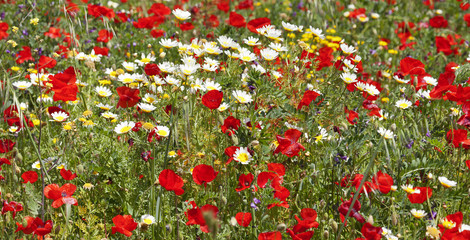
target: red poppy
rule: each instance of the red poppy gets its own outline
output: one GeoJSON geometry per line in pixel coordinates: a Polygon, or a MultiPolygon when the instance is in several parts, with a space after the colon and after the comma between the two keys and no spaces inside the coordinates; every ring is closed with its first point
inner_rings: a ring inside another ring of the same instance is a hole
{"type": "Polygon", "coordinates": [[[274,154],[276,154],[280,152],[285,155],[289,157],[298,156],[299,151],[301,150],[305,150],[305,149],[301,144],[297,142],[300,137],[302,134],[299,130],[295,129],[288,129],[284,134],[284,138],[279,135],[276,136],[278,144],[279,144],[277,148],[275,149],[274,154]]]}
{"type": "Polygon", "coordinates": [[[348,110],[347,106],[346,108],[345,106],[344,110],[346,114],[348,114],[347,120],[350,124],[354,125],[357,124],[357,120],[354,120],[358,118],[359,114],[356,112],[352,110],[348,110]]]}
{"type": "Polygon", "coordinates": [[[260,233],[258,236],[258,240],[282,240],[282,234],[278,231],[273,231],[275,232],[270,232],[260,233]]]}
{"type": "Polygon", "coordinates": [[[165,31],[161,29],[152,29],[150,33],[152,37],[157,38],[161,37],[165,35],[165,31]]]}
{"type": "Polygon", "coordinates": [[[238,212],[235,217],[239,225],[244,227],[248,227],[251,222],[252,218],[252,214],[249,212],[238,212]]]}
{"type": "Polygon", "coordinates": [[[466,160],[465,163],[469,170],[470,170],[470,160],[466,160]]]}
{"type": "Polygon", "coordinates": [[[146,64],[144,68],[145,73],[150,76],[152,76],[159,75],[161,72],[157,64],[151,63],[150,64],[146,64]]]}
{"type": "Polygon", "coordinates": [[[64,72],[49,76],[49,78],[52,82],[53,88],[52,86],[52,90],[55,93],[53,97],[53,101],[73,101],[77,100],[78,87],[76,84],[76,75],[75,71],[73,67],[68,67],[64,72]]]}
{"type": "Polygon", "coordinates": [[[400,69],[404,76],[406,76],[410,74],[413,75],[419,75],[426,74],[425,69],[424,70],[425,65],[420,61],[416,59],[414,59],[410,57],[406,57],[400,61],[400,69]]]}
{"type": "Polygon", "coordinates": [[[40,71],[45,68],[52,68],[56,66],[57,62],[55,59],[42,55],[39,60],[39,62],[36,66],[36,68],[40,71]]]}
{"type": "Polygon", "coordinates": [[[17,212],[24,210],[22,204],[18,203],[19,202],[12,201],[8,203],[9,202],[5,201],[4,200],[2,209],[1,213],[4,214],[6,214],[6,212],[12,212],[12,217],[15,218],[17,212]]]}
{"type": "Polygon", "coordinates": [[[34,235],[43,236],[44,236],[50,233],[52,229],[53,225],[52,220],[49,220],[45,222],[40,218],[38,217],[34,219],[33,224],[35,226],[34,235]]]}
{"type": "Polygon", "coordinates": [[[148,29],[152,29],[153,27],[157,27],[162,23],[165,21],[165,17],[162,15],[152,15],[154,16],[139,18],[137,22],[133,22],[133,26],[136,28],[140,28],[141,29],[143,28],[148,29]]]}
{"type": "Polygon", "coordinates": [[[394,182],[392,177],[389,175],[380,171],[378,171],[376,175],[372,178],[372,181],[371,181],[374,187],[384,194],[388,194],[391,189],[391,185],[392,186],[394,182]]]}
{"type": "Polygon", "coordinates": [[[461,144],[465,146],[464,147],[467,145],[468,147],[467,140],[467,130],[463,129],[452,129],[447,132],[446,138],[449,143],[453,143],[451,144],[455,147],[453,148],[459,148],[461,144]]]}
{"type": "Polygon", "coordinates": [[[283,180],[284,179],[276,174],[277,173],[271,172],[262,172],[258,174],[257,181],[257,185],[261,188],[265,188],[268,181],[271,181],[271,187],[276,188],[274,187],[280,186],[283,180]]]}
{"type": "Polygon", "coordinates": [[[7,31],[9,27],[8,23],[4,22],[3,22],[1,23],[0,24],[0,40],[1,40],[8,37],[10,35],[7,32],[7,31]]]}
{"type": "Polygon", "coordinates": [[[224,152],[229,158],[226,163],[227,164],[229,164],[234,158],[235,152],[240,148],[236,146],[229,146],[231,147],[227,147],[224,152]]]}
{"type": "Polygon", "coordinates": [[[179,28],[183,31],[188,31],[194,29],[194,25],[190,22],[187,22],[179,24],[179,28]]]}
{"type": "Polygon", "coordinates": [[[60,175],[62,176],[64,180],[72,180],[76,178],[77,176],[77,174],[73,174],[71,170],[67,170],[64,168],[63,167],[60,171],[60,175]]]}
{"type": "Polygon", "coordinates": [[[331,48],[326,46],[319,49],[318,52],[319,55],[315,58],[316,63],[317,61],[317,66],[316,71],[319,71],[325,67],[328,67],[333,65],[333,61],[334,57],[332,54],[334,51],[335,50],[331,48]]]}
{"type": "Polygon", "coordinates": [[[109,49],[106,47],[100,47],[96,46],[92,49],[95,51],[95,54],[104,56],[108,56],[109,52],[109,49]]]}
{"type": "Polygon", "coordinates": [[[232,11],[233,12],[230,12],[229,20],[229,24],[232,26],[239,28],[241,27],[245,27],[246,25],[245,18],[241,15],[237,13],[232,11]]]}
{"type": "Polygon", "coordinates": [[[309,240],[313,237],[314,231],[309,231],[296,234],[295,232],[290,229],[287,229],[286,232],[290,235],[293,240],[309,240]]]}
{"type": "Polygon", "coordinates": [[[382,231],[383,231],[381,227],[376,227],[367,222],[363,225],[363,226],[361,230],[362,235],[364,236],[366,240],[380,240],[382,237],[382,231]]]}
{"type": "Polygon", "coordinates": [[[218,9],[227,13],[230,9],[230,5],[228,0],[219,0],[217,6],[218,9]]]}
{"type": "Polygon", "coordinates": [[[164,169],[160,174],[158,179],[161,186],[163,186],[166,190],[170,191],[174,191],[176,195],[181,195],[185,192],[182,188],[184,184],[183,179],[172,170],[168,169],[164,169]]]}
{"type": "Polygon", "coordinates": [[[26,46],[23,46],[22,49],[24,50],[19,51],[17,55],[18,59],[16,61],[17,64],[20,64],[26,61],[34,61],[34,58],[32,56],[30,47],[26,46]]]}
{"type": "Polygon", "coordinates": [[[267,164],[268,166],[268,170],[273,172],[277,173],[278,176],[284,176],[285,174],[285,166],[283,164],[279,163],[269,163],[267,164]]]}
{"type": "Polygon", "coordinates": [[[215,28],[219,26],[220,24],[220,23],[217,16],[212,14],[213,15],[210,15],[207,19],[204,24],[205,24],[206,27],[210,27],[215,28]]]}
{"type": "Polygon", "coordinates": [[[11,162],[6,158],[0,158],[0,170],[2,169],[1,166],[4,164],[11,165],[11,162]]]}
{"type": "Polygon", "coordinates": [[[249,30],[254,33],[258,33],[257,30],[257,29],[261,28],[265,26],[271,25],[271,20],[268,18],[262,17],[264,18],[257,18],[252,20],[248,22],[247,26],[248,30],[249,30]]]}
{"type": "Polygon", "coordinates": [[[26,226],[17,222],[16,221],[17,229],[15,232],[15,233],[21,231],[25,234],[29,234],[33,233],[36,229],[38,227],[34,223],[35,218],[28,216],[26,216],[23,221],[25,224],[26,222],[26,226]]]}
{"type": "Polygon", "coordinates": [[[45,31],[44,36],[52,38],[58,38],[62,37],[61,30],[60,28],[50,27],[48,32],[46,32],[45,31]]]}
{"type": "MultiPolygon", "coordinates": [[[[359,212],[361,208],[361,205],[359,201],[357,199],[356,201],[353,205],[351,211],[349,215],[351,217],[353,217],[358,221],[362,223],[366,222],[365,221],[365,219],[359,212]]],[[[344,202],[339,206],[338,210],[342,216],[346,216],[348,211],[351,206],[353,198],[352,198],[349,200],[344,202]]]]}
{"type": "Polygon", "coordinates": [[[1,139],[0,142],[0,153],[5,153],[10,152],[13,148],[15,146],[16,142],[14,142],[9,139],[1,139]]]}
{"type": "Polygon", "coordinates": [[[132,231],[136,229],[138,225],[138,223],[134,221],[131,215],[127,215],[121,216],[123,215],[116,215],[112,220],[115,225],[115,226],[112,227],[112,234],[114,234],[118,232],[128,237],[132,236],[132,231]]]}
{"type": "Polygon", "coordinates": [[[470,13],[468,13],[464,15],[463,20],[467,23],[467,27],[470,27],[470,13]]]}
{"type": "Polygon", "coordinates": [[[44,190],[44,195],[49,199],[50,199],[54,200],[52,204],[52,207],[57,208],[61,207],[64,204],[78,205],[78,204],[77,200],[73,197],[72,196],[73,194],[76,190],[76,186],[73,184],[67,183],[60,187],[56,184],[51,184],[45,187],[44,190]]]}
{"type": "Polygon", "coordinates": [[[212,110],[213,109],[217,109],[220,105],[222,101],[223,96],[223,92],[216,90],[211,90],[202,96],[202,103],[207,107],[212,110]]]}
{"type": "Polygon", "coordinates": [[[23,183],[29,183],[27,182],[34,183],[38,180],[38,176],[37,172],[33,171],[26,171],[28,172],[24,172],[21,176],[23,180],[23,183]]]}
{"type": "Polygon", "coordinates": [[[316,92],[317,91],[307,90],[304,94],[302,99],[299,104],[297,108],[299,110],[304,106],[309,106],[311,102],[315,100],[318,96],[320,96],[321,95],[316,92]]]}
{"type": "Polygon", "coordinates": [[[236,190],[238,192],[242,191],[246,189],[249,189],[251,185],[254,178],[253,174],[251,173],[247,173],[249,174],[241,174],[239,177],[239,182],[237,187],[236,190]]]}
{"type": "Polygon", "coordinates": [[[147,12],[148,14],[163,15],[167,15],[171,14],[171,9],[164,5],[165,4],[159,3],[153,3],[151,7],[147,12]]]}
{"type": "Polygon", "coordinates": [[[456,48],[452,49],[449,40],[446,38],[441,36],[437,36],[436,35],[435,40],[437,51],[437,53],[442,52],[446,55],[457,54],[458,54],[458,48],[456,48]]]}
{"type": "Polygon", "coordinates": [[[99,31],[98,34],[99,35],[97,39],[95,40],[98,42],[108,43],[113,37],[113,33],[108,31],[109,30],[103,29],[99,31]]]}
{"type": "Polygon", "coordinates": [[[102,6],[96,5],[88,4],[88,13],[93,16],[97,18],[99,18],[103,16],[108,18],[111,19],[115,17],[115,13],[114,13],[113,9],[102,6]]]}
{"type": "Polygon", "coordinates": [[[434,28],[446,28],[448,25],[448,21],[442,16],[438,15],[430,19],[429,22],[430,26],[434,28]]]}
{"type": "Polygon", "coordinates": [[[138,96],[140,92],[139,89],[132,89],[126,86],[123,86],[116,88],[117,92],[119,95],[119,101],[117,105],[117,108],[121,107],[122,108],[132,107],[136,105],[139,101],[141,98],[138,96]]]}
{"type": "MultiPolygon", "coordinates": [[[[233,133],[234,135],[234,131],[237,131],[241,124],[241,122],[240,120],[233,117],[233,116],[229,116],[224,120],[224,124],[221,127],[221,129],[223,133],[227,133],[230,137],[233,133]]],[[[214,91],[218,91],[216,90],[211,90],[214,91]]]]}
{"type": "Polygon", "coordinates": [[[415,190],[419,190],[419,193],[408,194],[407,196],[411,203],[416,204],[420,204],[424,202],[432,196],[432,189],[429,187],[417,187],[413,189],[415,190]]]}
{"type": "Polygon", "coordinates": [[[195,166],[192,173],[193,179],[196,184],[200,185],[204,184],[204,186],[207,186],[207,183],[212,181],[215,179],[218,174],[218,172],[214,171],[213,167],[209,165],[202,164],[195,166]]]}
{"type": "Polygon", "coordinates": [[[296,215],[295,214],[295,219],[296,219],[298,223],[293,227],[292,231],[295,233],[301,233],[306,231],[311,228],[318,228],[319,224],[316,220],[317,216],[317,212],[313,209],[309,208],[303,208],[301,211],[300,215],[302,219],[301,219],[296,215]]]}

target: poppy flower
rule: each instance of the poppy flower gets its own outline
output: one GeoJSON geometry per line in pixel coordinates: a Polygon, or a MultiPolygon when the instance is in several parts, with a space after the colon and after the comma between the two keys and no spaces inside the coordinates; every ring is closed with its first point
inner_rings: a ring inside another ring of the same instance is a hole
{"type": "Polygon", "coordinates": [[[202,101],[203,105],[207,107],[212,110],[215,109],[217,109],[220,105],[222,101],[223,96],[223,92],[216,90],[211,90],[202,96],[202,101]]]}
{"type": "Polygon", "coordinates": [[[207,182],[208,183],[214,180],[218,174],[218,172],[214,171],[213,167],[209,165],[203,164],[202,164],[195,166],[192,173],[193,179],[196,184],[200,185],[204,184],[204,186],[207,186],[207,182]]]}
{"type": "Polygon", "coordinates": [[[119,95],[119,101],[117,105],[117,108],[121,107],[122,108],[132,107],[136,105],[139,101],[141,98],[138,96],[140,92],[139,89],[132,89],[126,86],[123,86],[116,88],[117,92],[119,95]]]}
{"type": "Polygon", "coordinates": [[[335,50],[331,48],[326,46],[324,47],[323,47],[318,50],[318,55],[315,59],[316,63],[317,61],[317,66],[316,71],[319,71],[325,67],[328,67],[333,65],[333,61],[334,57],[332,54],[334,51],[335,50]]]}
{"type": "Polygon", "coordinates": [[[303,208],[301,211],[300,215],[302,219],[301,219],[296,215],[295,214],[295,219],[296,219],[298,223],[293,227],[292,231],[295,233],[301,233],[306,231],[311,228],[318,228],[319,224],[316,220],[317,216],[317,212],[313,209],[309,208],[303,208]]]}
{"type": "Polygon", "coordinates": [[[233,12],[230,12],[229,20],[229,24],[232,26],[239,28],[247,26],[246,25],[245,19],[242,15],[232,11],[233,12]]]}
{"type": "Polygon", "coordinates": [[[52,82],[53,88],[52,86],[52,90],[55,93],[53,97],[53,101],[73,101],[77,100],[78,87],[76,84],[76,75],[75,71],[73,67],[68,67],[64,72],[49,76],[49,78],[52,82]]]}
{"type": "Polygon", "coordinates": [[[257,18],[252,20],[248,22],[247,26],[248,30],[249,30],[254,33],[258,33],[257,29],[261,28],[265,26],[271,25],[271,20],[268,18],[264,17],[262,18],[257,18]]]}
{"type": "Polygon", "coordinates": [[[270,232],[260,233],[258,236],[258,240],[282,240],[282,234],[278,231],[273,231],[275,232],[270,232]]]}
{"type": "Polygon", "coordinates": [[[187,22],[179,24],[179,28],[183,31],[188,31],[194,29],[194,25],[190,22],[187,22]]]}
{"type": "Polygon", "coordinates": [[[273,172],[262,172],[258,174],[257,181],[257,185],[261,188],[265,188],[268,181],[271,181],[271,187],[275,187],[280,185],[282,183],[283,179],[273,172]]]}
{"type": "Polygon", "coordinates": [[[161,71],[157,64],[151,63],[150,64],[146,64],[144,68],[145,73],[150,76],[153,76],[158,75],[162,72],[161,71]]]}
{"type": "Polygon", "coordinates": [[[422,62],[416,59],[410,57],[406,57],[400,61],[400,69],[404,76],[411,75],[421,75],[426,73],[424,68],[425,66],[422,62]]]}
{"type": "Polygon", "coordinates": [[[62,36],[61,31],[61,29],[60,28],[50,27],[48,31],[44,33],[44,36],[52,38],[60,38],[62,36]]]}
{"type": "Polygon", "coordinates": [[[311,102],[315,100],[320,94],[315,91],[310,90],[306,90],[304,94],[302,99],[299,104],[297,108],[299,110],[304,106],[309,106],[311,102]]]}
{"type": "Polygon", "coordinates": [[[67,183],[60,187],[56,184],[52,184],[48,185],[44,188],[44,194],[48,199],[52,199],[53,200],[52,207],[57,208],[61,207],[64,204],[78,205],[78,204],[77,200],[73,197],[72,196],[73,194],[76,190],[76,186],[73,184],[67,183]]]}
{"type": "Polygon", "coordinates": [[[288,129],[284,134],[284,138],[279,135],[276,136],[278,144],[279,144],[277,148],[275,149],[274,154],[278,153],[280,152],[288,157],[298,156],[298,152],[301,150],[305,150],[305,149],[301,144],[297,142],[298,140],[302,134],[299,130],[295,129],[288,129]]]}
{"type": "Polygon", "coordinates": [[[23,224],[16,222],[17,228],[17,229],[15,232],[15,233],[21,231],[25,234],[30,234],[34,232],[36,230],[37,226],[34,222],[35,218],[34,217],[26,216],[23,221],[24,223],[25,221],[26,225],[25,227],[23,224]]]}
{"type": "Polygon", "coordinates": [[[363,226],[361,230],[362,235],[364,236],[366,240],[380,240],[382,237],[382,231],[383,231],[381,227],[376,227],[367,222],[363,225],[363,226]]]}
{"type": "Polygon", "coordinates": [[[109,19],[111,19],[115,17],[115,13],[114,13],[113,9],[98,5],[87,4],[88,10],[88,14],[89,14],[97,18],[106,17],[109,19]]]}
{"type": "Polygon", "coordinates": [[[229,158],[226,163],[226,165],[230,163],[234,158],[234,156],[236,152],[240,147],[234,146],[229,146],[231,147],[227,147],[224,152],[229,158]]]}
{"type": "Polygon", "coordinates": [[[160,185],[164,187],[166,190],[170,191],[174,191],[176,195],[181,195],[185,192],[182,188],[184,184],[183,179],[172,170],[168,169],[164,169],[159,175],[159,181],[160,185]]]}
{"type": "Polygon", "coordinates": [[[37,172],[33,171],[26,171],[28,172],[24,172],[21,176],[22,180],[23,178],[23,183],[29,183],[27,182],[34,183],[38,180],[38,176],[37,172]]]}
{"type": "Polygon", "coordinates": [[[434,28],[446,28],[448,25],[448,21],[442,16],[438,15],[430,19],[429,22],[430,26],[434,28]]]}
{"type": "Polygon", "coordinates": [[[16,142],[14,142],[9,139],[1,139],[0,142],[0,153],[5,153],[10,152],[13,148],[15,146],[16,142]]]}
{"type": "Polygon", "coordinates": [[[167,15],[171,14],[171,9],[163,4],[161,3],[154,3],[148,11],[147,9],[147,13],[149,14],[160,15],[167,15]]]}
{"type": "Polygon", "coordinates": [[[285,174],[285,166],[283,164],[279,163],[269,163],[267,164],[268,166],[268,170],[273,172],[277,173],[278,176],[284,176],[285,174]]]}
{"type": "Polygon", "coordinates": [[[138,223],[134,221],[131,215],[127,215],[121,216],[123,215],[116,215],[112,220],[115,225],[115,226],[112,227],[112,234],[114,234],[118,232],[128,237],[132,236],[132,231],[136,229],[138,225],[138,223]]]}
{"type": "Polygon", "coordinates": [[[95,40],[98,42],[108,43],[113,37],[113,33],[108,31],[109,30],[103,29],[98,32],[98,38],[95,40]]]}
{"type": "Polygon", "coordinates": [[[251,222],[252,218],[252,214],[249,212],[238,212],[235,217],[239,225],[244,227],[248,227],[251,222]]]}
{"type": "MultiPolygon", "coordinates": [[[[362,223],[366,222],[365,221],[365,219],[359,212],[361,208],[361,205],[359,201],[357,199],[356,201],[353,205],[351,211],[349,215],[351,217],[353,217],[358,221],[362,223]]],[[[353,198],[352,198],[349,200],[344,202],[339,206],[338,210],[342,216],[346,216],[348,211],[351,206],[353,198]]]]}
{"type": "Polygon", "coordinates": [[[189,202],[192,206],[192,208],[187,210],[185,213],[184,211],[184,213],[188,220],[186,223],[186,225],[190,226],[191,225],[196,225],[205,226],[206,224],[206,223],[202,214],[202,212],[200,208],[196,205],[194,201],[189,202]]]}
{"type": "Polygon", "coordinates": [[[150,33],[153,38],[157,38],[161,37],[165,35],[165,31],[160,29],[152,29],[150,33]]]}
{"type": "Polygon", "coordinates": [[[348,113],[347,120],[351,125],[357,124],[357,120],[354,120],[358,118],[359,114],[356,112],[352,110],[348,110],[347,106],[346,108],[345,106],[344,110],[347,115],[348,113]]]}
{"type": "Polygon", "coordinates": [[[465,163],[469,170],[470,170],[470,160],[466,160],[465,163]]]}
{"type": "MultiPolygon", "coordinates": [[[[411,203],[416,204],[420,204],[424,202],[432,196],[432,189],[429,187],[417,187],[413,190],[419,190],[419,193],[415,193],[409,194],[407,196],[411,203]]],[[[418,191],[414,191],[416,192],[418,191]]]]}
{"type": "Polygon", "coordinates": [[[106,47],[100,47],[96,46],[92,49],[95,51],[95,54],[104,56],[108,56],[109,52],[109,49],[106,47]]]}
{"type": "Polygon", "coordinates": [[[64,180],[72,180],[76,178],[77,176],[77,174],[73,174],[71,170],[67,170],[64,168],[63,167],[60,171],[60,175],[62,176],[64,180]]]}
{"type": "MultiPolygon", "coordinates": [[[[237,131],[241,124],[241,122],[240,120],[233,117],[233,116],[229,116],[224,120],[224,124],[221,127],[222,132],[224,133],[228,133],[229,137],[230,136],[235,132],[233,131],[237,131]]],[[[211,90],[214,91],[218,91],[216,90],[211,90]]]]}
{"type": "Polygon", "coordinates": [[[394,182],[392,177],[389,175],[380,171],[378,171],[371,181],[374,187],[384,194],[385,194],[389,193],[394,182]]]}
{"type": "Polygon", "coordinates": [[[218,9],[227,13],[230,9],[230,5],[228,0],[219,0],[217,4],[217,7],[218,9]]]}
{"type": "Polygon", "coordinates": [[[32,56],[30,47],[26,46],[23,46],[22,49],[24,50],[19,51],[17,55],[18,59],[16,61],[17,64],[20,64],[26,61],[34,61],[34,58],[32,56]]]}
{"type": "Polygon", "coordinates": [[[463,129],[452,129],[447,132],[446,137],[447,141],[453,145],[454,147],[455,148],[459,148],[461,144],[466,145],[467,141],[467,130],[463,129]]]}
{"type": "Polygon", "coordinates": [[[239,177],[239,182],[237,187],[236,190],[238,192],[242,191],[246,189],[250,188],[251,185],[253,180],[254,180],[254,177],[252,173],[247,173],[249,174],[241,174],[239,177]]]}
{"type": "Polygon", "coordinates": [[[15,218],[17,212],[24,210],[22,204],[19,203],[14,201],[10,201],[9,204],[6,200],[5,202],[4,200],[2,209],[1,213],[4,214],[6,214],[6,212],[12,212],[12,217],[15,218]]]}
{"type": "Polygon", "coordinates": [[[463,20],[467,23],[467,27],[470,27],[470,13],[468,13],[464,15],[463,20]]]}
{"type": "Polygon", "coordinates": [[[314,231],[310,231],[299,233],[296,234],[295,232],[290,229],[287,229],[286,232],[290,235],[293,240],[309,240],[313,237],[314,231]]]}
{"type": "Polygon", "coordinates": [[[436,36],[435,39],[435,44],[437,49],[437,53],[442,52],[446,55],[457,54],[458,54],[458,49],[456,48],[452,49],[448,39],[444,37],[440,36],[436,36]]]}
{"type": "Polygon", "coordinates": [[[11,161],[10,163],[9,159],[5,158],[0,158],[0,170],[2,169],[1,166],[4,164],[11,165],[11,161]]]}
{"type": "Polygon", "coordinates": [[[36,68],[40,71],[45,68],[54,68],[56,66],[57,62],[55,59],[42,55],[39,60],[39,62],[36,66],[36,68]]]}
{"type": "Polygon", "coordinates": [[[205,26],[208,27],[217,28],[220,24],[219,20],[217,16],[212,14],[213,15],[210,15],[204,23],[205,26]]]}
{"type": "Polygon", "coordinates": [[[7,32],[9,27],[8,23],[4,22],[0,23],[0,40],[1,40],[8,37],[10,35],[7,32]]]}

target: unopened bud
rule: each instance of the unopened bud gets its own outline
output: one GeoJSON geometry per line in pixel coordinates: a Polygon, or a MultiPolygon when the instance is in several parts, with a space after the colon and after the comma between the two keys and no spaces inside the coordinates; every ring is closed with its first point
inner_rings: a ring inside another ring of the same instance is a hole
{"type": "Polygon", "coordinates": [[[394,131],[395,131],[397,127],[395,123],[393,123],[390,127],[391,130],[394,131]]]}
{"type": "Polygon", "coordinates": [[[334,232],[337,232],[338,228],[338,224],[332,219],[330,219],[330,226],[334,232]]]}
{"type": "Polygon", "coordinates": [[[326,229],[323,234],[323,238],[326,239],[330,238],[329,237],[329,233],[326,229]]]}
{"type": "Polygon", "coordinates": [[[166,53],[165,52],[161,52],[159,55],[160,58],[164,58],[166,55],[166,53]]]}
{"type": "Polygon", "coordinates": [[[281,232],[284,232],[286,229],[286,225],[283,223],[281,223],[277,225],[277,230],[281,232]]]}
{"type": "Polygon", "coordinates": [[[372,215],[369,215],[367,221],[369,223],[372,225],[374,224],[374,220],[372,215]]]}
{"type": "Polygon", "coordinates": [[[398,223],[398,216],[394,211],[392,214],[392,223],[393,225],[397,225],[398,223]]]}

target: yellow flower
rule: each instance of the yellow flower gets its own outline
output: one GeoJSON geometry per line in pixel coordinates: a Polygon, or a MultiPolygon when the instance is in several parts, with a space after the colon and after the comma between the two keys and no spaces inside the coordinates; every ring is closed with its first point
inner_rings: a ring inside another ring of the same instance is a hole
{"type": "Polygon", "coordinates": [[[12,45],[12,47],[16,47],[17,45],[17,43],[16,42],[12,40],[8,40],[7,43],[12,45]]]}
{"type": "Polygon", "coordinates": [[[389,102],[389,98],[385,97],[380,100],[384,103],[388,103],[389,102]]]}
{"type": "Polygon", "coordinates": [[[14,66],[10,68],[12,69],[11,70],[16,72],[17,71],[21,70],[20,69],[20,67],[14,66]]]}
{"type": "Polygon", "coordinates": [[[19,30],[19,28],[15,26],[12,27],[12,32],[15,33],[19,30]]]}
{"type": "Polygon", "coordinates": [[[92,115],[93,113],[93,112],[89,110],[85,110],[87,111],[84,111],[82,115],[84,116],[82,117],[88,117],[92,115]]]}
{"type": "Polygon", "coordinates": [[[83,188],[89,190],[95,186],[90,183],[85,183],[83,186],[83,188]]]}
{"type": "Polygon", "coordinates": [[[37,18],[34,18],[30,20],[30,24],[35,25],[37,25],[39,21],[39,18],[35,17],[37,18]]]}
{"type": "Polygon", "coordinates": [[[391,49],[387,51],[389,52],[388,53],[392,54],[396,54],[399,52],[397,50],[391,49]]]}

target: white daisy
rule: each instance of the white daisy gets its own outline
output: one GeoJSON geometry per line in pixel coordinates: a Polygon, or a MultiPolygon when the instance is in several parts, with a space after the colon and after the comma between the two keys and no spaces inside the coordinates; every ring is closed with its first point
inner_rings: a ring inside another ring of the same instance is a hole
{"type": "Polygon", "coordinates": [[[191,18],[191,13],[187,11],[184,11],[180,9],[174,9],[172,12],[173,14],[178,20],[183,21],[191,18]]]}
{"type": "Polygon", "coordinates": [[[406,109],[410,107],[411,105],[412,107],[412,103],[409,101],[405,99],[400,99],[402,100],[398,100],[395,105],[397,107],[402,109],[406,109]]]}
{"type": "Polygon", "coordinates": [[[114,129],[114,131],[118,134],[123,134],[129,132],[135,125],[135,123],[131,121],[126,121],[119,123],[114,129]]]}
{"type": "Polygon", "coordinates": [[[170,132],[170,129],[168,127],[164,126],[157,126],[156,128],[156,132],[158,136],[165,137],[169,136],[170,132]]]}
{"type": "Polygon", "coordinates": [[[350,73],[344,72],[346,73],[342,73],[340,77],[341,77],[341,78],[346,84],[350,84],[356,82],[357,82],[357,78],[356,74],[352,73],[350,73]]]}
{"type": "Polygon", "coordinates": [[[178,46],[178,42],[171,39],[161,39],[159,42],[162,46],[169,49],[170,48],[172,48],[178,46]]]}
{"type": "Polygon", "coordinates": [[[246,147],[242,147],[238,148],[233,156],[235,161],[239,162],[244,165],[249,163],[249,162],[253,160],[252,156],[251,155],[246,147]]]}
{"type": "Polygon", "coordinates": [[[226,103],[222,103],[217,109],[219,112],[222,112],[228,109],[229,107],[230,106],[226,103]]]}
{"type": "Polygon", "coordinates": [[[147,57],[143,52],[141,55],[141,59],[135,60],[135,62],[141,66],[143,66],[151,62],[156,60],[156,59],[151,53],[147,54],[147,57]]]}
{"type": "Polygon", "coordinates": [[[250,46],[253,46],[260,45],[260,43],[258,43],[259,39],[254,37],[250,37],[252,36],[248,37],[248,38],[243,40],[244,43],[250,46]]]}
{"type": "Polygon", "coordinates": [[[241,104],[248,103],[249,103],[253,101],[252,96],[248,93],[241,90],[236,90],[232,92],[233,97],[237,100],[238,103],[243,103],[241,104]]]}
{"type": "Polygon", "coordinates": [[[448,188],[455,187],[457,184],[457,182],[453,181],[450,180],[445,177],[442,176],[438,178],[439,182],[446,188],[448,188]]]}
{"type": "Polygon", "coordinates": [[[33,85],[32,84],[31,82],[23,81],[16,81],[18,82],[13,82],[12,85],[17,88],[21,90],[25,90],[33,85]]]}
{"type": "Polygon", "coordinates": [[[435,78],[429,76],[425,76],[424,78],[423,76],[423,80],[429,85],[436,86],[438,82],[435,78]]]}
{"type": "Polygon", "coordinates": [[[101,113],[101,116],[107,119],[116,119],[118,115],[110,112],[108,110],[107,112],[101,113]]]}
{"type": "Polygon", "coordinates": [[[140,109],[144,112],[148,113],[151,112],[156,109],[156,107],[150,104],[144,103],[141,103],[137,104],[140,109]]]}
{"type": "Polygon", "coordinates": [[[343,52],[343,53],[347,54],[351,54],[357,51],[356,50],[353,46],[348,46],[348,45],[343,43],[343,44],[340,45],[340,47],[343,52]]]}
{"type": "Polygon", "coordinates": [[[137,69],[137,65],[136,64],[131,62],[126,62],[126,61],[122,63],[122,65],[127,71],[132,72],[136,70],[137,69]]]}
{"type": "Polygon", "coordinates": [[[62,122],[64,121],[69,117],[67,113],[60,111],[56,112],[53,112],[51,115],[51,116],[53,119],[53,121],[58,122],[62,122]]]}
{"type": "Polygon", "coordinates": [[[95,92],[97,92],[100,97],[108,97],[112,95],[111,89],[110,91],[108,88],[102,86],[98,86],[95,88],[95,92]]]}
{"type": "Polygon", "coordinates": [[[271,61],[277,58],[279,53],[274,50],[270,48],[265,48],[260,51],[261,56],[266,60],[269,61],[271,61]]]}
{"type": "Polygon", "coordinates": [[[420,210],[412,209],[411,212],[412,216],[418,219],[420,219],[426,216],[427,214],[424,210],[420,210]]]}
{"type": "Polygon", "coordinates": [[[388,130],[382,127],[381,126],[378,130],[378,133],[383,137],[386,139],[391,139],[395,137],[395,134],[390,130],[388,130]]]}

